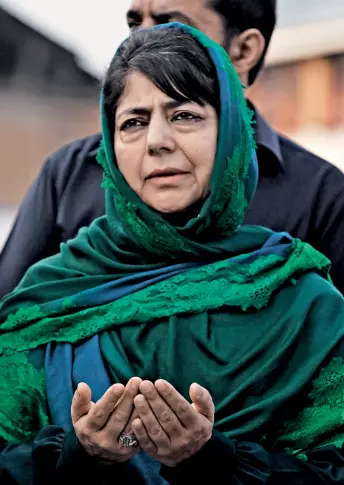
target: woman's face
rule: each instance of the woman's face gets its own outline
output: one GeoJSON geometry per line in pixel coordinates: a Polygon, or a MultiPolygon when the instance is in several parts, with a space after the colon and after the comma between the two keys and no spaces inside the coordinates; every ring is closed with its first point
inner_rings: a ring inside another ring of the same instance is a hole
{"type": "Polygon", "coordinates": [[[156,210],[165,213],[171,213],[185,210],[200,199],[207,195],[216,153],[218,126],[217,112],[211,105],[202,106],[192,102],[180,103],[170,98],[157,88],[149,79],[139,72],[132,72],[128,77],[125,88],[116,110],[114,144],[118,167],[130,186],[144,202],[156,210]]]}

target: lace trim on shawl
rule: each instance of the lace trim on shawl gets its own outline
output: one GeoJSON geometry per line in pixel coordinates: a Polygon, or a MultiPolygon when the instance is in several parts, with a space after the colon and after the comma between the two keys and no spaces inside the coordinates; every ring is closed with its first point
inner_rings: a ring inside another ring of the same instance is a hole
{"type": "MultiPolygon", "coordinates": [[[[10,316],[1,326],[0,335],[0,401],[2,405],[0,412],[7,414],[1,420],[0,435],[7,440],[29,440],[39,428],[47,424],[48,416],[43,369],[39,371],[26,361],[27,350],[33,349],[52,341],[76,343],[117,325],[138,324],[143,323],[149,325],[156,320],[177,314],[197,313],[225,306],[240,307],[244,310],[251,308],[259,309],[265,306],[274,292],[284,284],[293,283],[298,273],[317,268],[326,272],[328,268],[328,260],[310,247],[295,239],[291,246],[288,265],[283,265],[284,257],[273,255],[260,258],[251,264],[240,262],[245,256],[240,257],[235,261],[223,261],[189,271],[110,303],[93,308],[76,311],[68,298],[63,305],[71,311],[67,314],[46,314],[40,306],[22,308],[15,314],[10,316]],[[18,402],[21,407],[18,411],[18,402]]],[[[302,436],[302,429],[297,427],[307,423],[306,418],[313,423],[316,417],[323,426],[322,416],[327,414],[324,406],[319,416],[313,412],[308,417],[306,409],[293,428],[292,422],[285,434],[285,439],[293,439],[293,431],[297,443],[302,436]]],[[[332,382],[341,382],[334,372],[332,382]]],[[[342,391],[338,389],[334,396],[339,399],[342,391]]],[[[335,424],[343,417],[340,413],[335,424]]],[[[338,366],[342,373],[342,365],[338,366]]],[[[334,422],[330,420],[329,427],[334,422]]]]}
{"type": "Polygon", "coordinates": [[[50,424],[49,419],[48,405],[46,396],[44,368],[37,369],[29,363],[27,358],[28,352],[21,352],[8,356],[3,356],[0,360],[0,397],[2,404],[0,410],[0,434],[1,438],[8,442],[23,442],[31,440],[37,431],[41,428],[50,424]],[[17,379],[14,386],[13,381],[14,374],[17,379]]]}
{"type": "Polygon", "coordinates": [[[312,387],[309,397],[311,404],[305,408],[294,418],[286,422],[280,437],[276,441],[276,445],[285,449],[287,453],[295,455],[299,458],[305,460],[307,459],[307,452],[314,448],[329,445],[333,445],[340,448],[344,445],[344,360],[340,357],[336,357],[331,360],[328,366],[322,369],[319,375],[312,383],[312,387]]]}
{"type": "Polygon", "coordinates": [[[1,326],[0,353],[9,355],[14,352],[36,348],[51,341],[75,343],[117,325],[124,325],[132,323],[148,323],[154,320],[178,314],[191,313],[198,313],[227,306],[240,308],[244,311],[253,308],[258,310],[266,306],[273,293],[285,283],[293,284],[297,273],[302,274],[310,269],[328,272],[328,260],[310,247],[298,240],[294,240],[289,251],[288,265],[284,265],[284,257],[276,255],[264,256],[251,263],[245,263],[245,255],[232,260],[222,261],[191,270],[110,303],[73,312],[73,305],[69,299],[65,300],[64,307],[70,310],[68,314],[48,314],[43,311],[43,307],[38,306],[22,308],[16,313],[9,316],[1,326]]]}

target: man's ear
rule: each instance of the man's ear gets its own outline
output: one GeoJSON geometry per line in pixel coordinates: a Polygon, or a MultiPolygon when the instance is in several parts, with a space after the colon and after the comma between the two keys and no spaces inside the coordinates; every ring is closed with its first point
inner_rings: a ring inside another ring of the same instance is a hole
{"type": "Polygon", "coordinates": [[[233,37],[229,46],[228,51],[229,56],[237,72],[243,83],[247,85],[249,73],[259,62],[264,52],[266,43],[264,37],[258,29],[251,28],[233,37]]]}

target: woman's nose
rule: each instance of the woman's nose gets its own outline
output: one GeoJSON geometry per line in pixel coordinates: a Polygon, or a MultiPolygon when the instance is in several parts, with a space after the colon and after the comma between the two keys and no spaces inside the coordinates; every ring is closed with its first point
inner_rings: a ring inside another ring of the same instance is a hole
{"type": "Polygon", "coordinates": [[[167,126],[167,123],[161,122],[153,123],[149,126],[147,137],[147,151],[150,156],[154,156],[160,154],[160,153],[173,152],[175,145],[175,141],[171,129],[167,126]]]}

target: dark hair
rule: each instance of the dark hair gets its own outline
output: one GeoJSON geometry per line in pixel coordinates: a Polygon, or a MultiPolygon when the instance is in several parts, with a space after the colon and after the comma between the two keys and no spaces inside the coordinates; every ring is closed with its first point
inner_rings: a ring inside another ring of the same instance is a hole
{"type": "Polygon", "coordinates": [[[251,28],[256,28],[261,32],[265,39],[266,47],[260,60],[254,68],[249,72],[249,84],[253,83],[262,67],[265,57],[276,23],[276,0],[209,0],[211,7],[223,17],[225,22],[226,42],[226,47],[228,47],[233,37],[251,28]]]}
{"type": "Polygon", "coordinates": [[[118,102],[124,90],[128,74],[134,71],[140,72],[149,78],[155,86],[171,98],[180,101],[192,101],[201,105],[210,104],[219,114],[220,106],[218,84],[215,66],[204,48],[191,35],[179,30],[168,28],[161,28],[157,29],[144,29],[133,32],[127,40],[123,42],[112,61],[105,77],[103,85],[104,105],[108,118],[111,121],[117,108],[118,102]]]}

